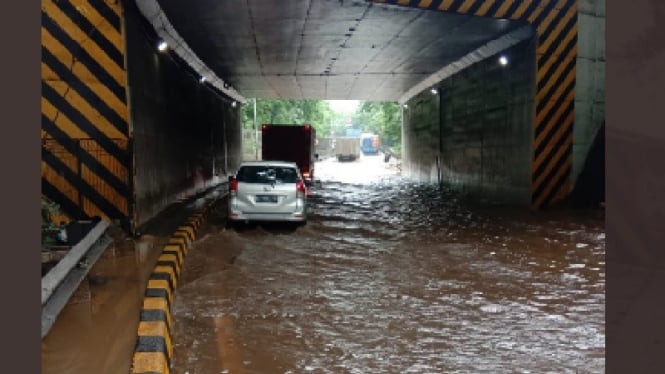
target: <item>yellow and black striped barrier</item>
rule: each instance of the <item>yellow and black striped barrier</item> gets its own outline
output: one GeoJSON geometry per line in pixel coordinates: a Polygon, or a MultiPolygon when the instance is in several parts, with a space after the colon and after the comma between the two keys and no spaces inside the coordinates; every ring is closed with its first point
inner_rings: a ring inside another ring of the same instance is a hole
{"type": "Polygon", "coordinates": [[[131,374],[145,374],[170,373],[173,357],[173,346],[172,337],[173,321],[171,312],[178,280],[181,276],[185,258],[192,244],[196,240],[198,230],[210,213],[214,212],[220,199],[215,199],[204,206],[202,211],[193,215],[182,225],[175,232],[164,246],[153,270],[149,277],[145,292],[137,330],[137,339],[131,367],[131,374]]]}
{"type": "Polygon", "coordinates": [[[41,83],[42,193],[51,200],[58,202],[69,218],[82,219],[96,216],[110,220],[131,217],[129,201],[131,197],[130,184],[131,152],[129,114],[127,102],[127,80],[125,62],[125,45],[123,31],[124,14],[121,2],[106,0],[41,0],[41,83]]]}

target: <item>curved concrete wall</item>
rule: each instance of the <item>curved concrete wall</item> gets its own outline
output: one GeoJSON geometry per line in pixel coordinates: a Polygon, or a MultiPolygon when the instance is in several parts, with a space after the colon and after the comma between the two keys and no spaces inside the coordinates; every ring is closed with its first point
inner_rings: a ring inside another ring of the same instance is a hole
{"type": "Polygon", "coordinates": [[[535,84],[535,40],[527,40],[505,51],[511,62],[506,66],[500,66],[495,57],[484,60],[441,82],[439,95],[424,92],[412,99],[403,111],[404,172],[411,178],[427,183],[441,183],[491,200],[518,205],[529,205],[531,200],[531,170],[535,84]]]}
{"type": "Polygon", "coordinates": [[[172,54],[158,52],[156,48],[156,38],[151,27],[141,15],[133,2],[128,2],[126,6],[125,22],[127,53],[129,103],[134,154],[134,222],[137,227],[152,218],[169,204],[225,179],[227,170],[234,167],[240,160],[241,131],[239,116],[239,105],[232,107],[232,101],[206,85],[199,83],[197,77],[189,71],[185,64],[172,54]]]}

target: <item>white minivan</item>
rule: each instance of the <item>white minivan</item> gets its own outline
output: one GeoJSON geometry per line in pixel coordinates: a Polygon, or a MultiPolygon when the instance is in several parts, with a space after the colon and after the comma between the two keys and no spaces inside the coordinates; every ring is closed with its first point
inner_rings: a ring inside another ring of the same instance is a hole
{"type": "Polygon", "coordinates": [[[256,221],[279,221],[294,222],[305,224],[307,219],[307,188],[296,164],[291,162],[269,161],[242,162],[235,175],[229,177],[228,223],[256,221]]]}

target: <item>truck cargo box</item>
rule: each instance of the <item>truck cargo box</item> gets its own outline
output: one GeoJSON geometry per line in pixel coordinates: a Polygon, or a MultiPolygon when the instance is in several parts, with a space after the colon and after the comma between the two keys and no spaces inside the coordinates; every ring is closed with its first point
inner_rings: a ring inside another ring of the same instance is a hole
{"type": "Polygon", "coordinates": [[[312,182],[314,177],[314,169],[316,158],[315,152],[316,136],[316,131],[311,125],[307,124],[299,125],[295,124],[291,125],[285,124],[262,124],[262,160],[295,162],[298,166],[303,176],[308,183],[312,182]]]}

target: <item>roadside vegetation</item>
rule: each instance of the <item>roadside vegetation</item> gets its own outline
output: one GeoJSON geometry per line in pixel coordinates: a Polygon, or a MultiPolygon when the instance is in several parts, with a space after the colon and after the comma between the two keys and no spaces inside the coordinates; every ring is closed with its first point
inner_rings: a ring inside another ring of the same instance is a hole
{"type": "Polygon", "coordinates": [[[382,146],[389,148],[393,154],[399,156],[401,152],[401,117],[399,104],[391,102],[383,102],[361,101],[355,113],[346,114],[333,111],[326,100],[269,100],[257,99],[256,104],[256,125],[254,121],[254,100],[249,100],[241,109],[241,118],[243,126],[243,154],[251,157],[256,151],[256,141],[261,139],[255,131],[260,131],[261,124],[310,124],[316,129],[318,138],[324,138],[344,136],[349,128],[357,129],[363,132],[379,134],[382,146]]]}

